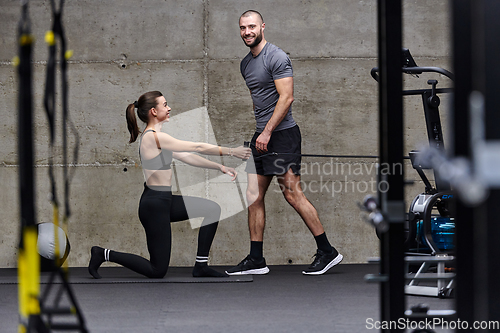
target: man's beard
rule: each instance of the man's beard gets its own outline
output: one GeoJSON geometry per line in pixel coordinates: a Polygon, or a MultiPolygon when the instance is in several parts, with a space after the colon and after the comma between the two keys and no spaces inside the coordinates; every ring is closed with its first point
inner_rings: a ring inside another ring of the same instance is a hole
{"type": "Polygon", "coordinates": [[[256,36],[254,40],[251,44],[247,44],[245,41],[245,45],[249,47],[250,48],[257,46],[262,40],[262,30],[261,33],[256,36]]]}

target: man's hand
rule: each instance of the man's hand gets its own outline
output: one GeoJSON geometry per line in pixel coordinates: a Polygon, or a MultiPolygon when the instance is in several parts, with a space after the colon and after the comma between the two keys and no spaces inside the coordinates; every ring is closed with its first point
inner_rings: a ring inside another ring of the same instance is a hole
{"type": "Polygon", "coordinates": [[[265,131],[261,133],[256,140],[256,145],[255,143],[256,149],[260,152],[267,152],[268,150],[267,146],[270,140],[271,136],[271,134],[270,134],[265,131]]]}

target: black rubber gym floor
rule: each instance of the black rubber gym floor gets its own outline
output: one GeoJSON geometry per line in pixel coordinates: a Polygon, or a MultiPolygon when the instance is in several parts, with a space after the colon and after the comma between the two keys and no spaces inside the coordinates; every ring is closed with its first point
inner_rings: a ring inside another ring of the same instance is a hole
{"type": "MultiPolygon", "coordinates": [[[[190,267],[172,267],[167,274],[167,281],[153,283],[145,279],[143,283],[123,268],[100,268],[103,282],[89,281],[86,268],[75,268],[70,270],[70,280],[85,282],[72,284],[72,289],[82,310],[89,331],[94,333],[161,332],[347,332],[351,333],[377,331],[368,324],[379,319],[379,288],[377,284],[369,284],[364,281],[364,275],[378,272],[378,266],[365,264],[342,264],[320,276],[303,276],[300,271],[306,266],[295,265],[285,266],[271,266],[269,275],[248,277],[228,283],[192,282],[190,267]],[[120,278],[122,283],[103,283],[105,279],[118,282],[120,278]]],[[[15,269],[0,269],[0,332],[16,332],[18,323],[17,284],[10,282],[16,274],[15,269]]],[[[453,300],[410,296],[406,298],[408,306],[423,303],[429,304],[432,310],[453,308],[453,300]]],[[[215,267],[221,271],[228,267],[215,267]]],[[[41,284],[42,292],[47,285],[41,284]]],[[[449,332],[444,329],[437,332],[449,332]]]]}

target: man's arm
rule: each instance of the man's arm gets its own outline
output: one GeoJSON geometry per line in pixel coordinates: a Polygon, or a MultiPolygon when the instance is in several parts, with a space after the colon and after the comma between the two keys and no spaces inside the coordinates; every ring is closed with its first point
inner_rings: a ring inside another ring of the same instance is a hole
{"type": "Polygon", "coordinates": [[[279,95],[279,99],[276,105],[272,116],[268,122],[263,132],[259,136],[256,141],[256,149],[263,151],[267,151],[267,145],[275,128],[278,126],[285,117],[289,110],[294,100],[293,95],[293,77],[287,77],[285,78],[274,80],[277,91],[279,95]]]}

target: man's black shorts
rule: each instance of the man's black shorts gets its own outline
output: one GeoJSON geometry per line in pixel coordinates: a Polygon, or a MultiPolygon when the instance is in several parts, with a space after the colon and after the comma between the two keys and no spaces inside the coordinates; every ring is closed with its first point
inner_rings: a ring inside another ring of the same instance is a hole
{"type": "Polygon", "coordinates": [[[255,147],[256,139],[262,133],[256,132],[251,140],[252,157],[247,161],[246,172],[262,175],[283,175],[291,168],[295,175],[300,175],[301,163],[301,134],[298,125],[291,128],[275,132],[273,132],[267,147],[268,152],[259,153],[255,147]]]}

